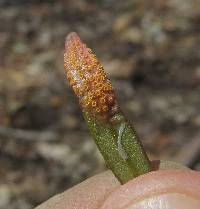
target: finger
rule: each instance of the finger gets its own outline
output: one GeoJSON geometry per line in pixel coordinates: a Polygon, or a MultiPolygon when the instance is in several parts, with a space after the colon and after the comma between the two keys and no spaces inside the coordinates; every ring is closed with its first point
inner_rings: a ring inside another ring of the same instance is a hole
{"type": "Polygon", "coordinates": [[[63,193],[55,196],[36,208],[35,209],[72,209],[78,208],[83,209],[95,209],[99,208],[102,203],[111,191],[112,191],[120,185],[118,181],[114,176],[111,171],[107,171],[102,173],[88,179],[81,183],[76,186],[75,186],[63,193]]]}
{"type": "MultiPolygon", "coordinates": [[[[120,185],[116,178],[114,176],[111,171],[107,171],[103,173],[102,173],[90,178],[74,187],[68,190],[61,194],[58,194],[36,208],[34,209],[60,209],[66,207],[68,208],[66,209],[73,209],[78,207],[82,209],[86,209],[84,208],[90,209],[90,208],[94,209],[99,207],[105,199],[110,192],[120,185]]],[[[155,169],[158,169],[181,168],[182,170],[182,166],[175,164],[172,162],[155,161],[151,163],[155,169]]]]}
{"type": "Polygon", "coordinates": [[[193,209],[200,209],[200,172],[196,172],[191,170],[161,170],[159,171],[155,171],[138,177],[119,187],[114,191],[110,195],[104,203],[101,209],[170,209],[174,208],[179,209],[179,208],[184,209],[188,208],[193,209]]]}
{"type": "MultiPolygon", "coordinates": [[[[73,208],[74,209],[76,207],[87,208],[87,209],[91,208],[95,209],[95,208],[99,207],[104,200],[108,193],[120,185],[116,178],[115,179],[114,175],[109,171],[102,173],[91,178],[72,188],[68,190],[61,194],[59,194],[53,197],[41,205],[36,208],[37,209],[52,209],[52,208],[56,209],[63,208],[63,206],[67,206],[67,209],[73,208]]],[[[178,168],[182,168],[182,166],[172,166],[173,162],[165,163],[159,161],[155,161],[154,163],[153,161],[154,166],[158,169],[165,169],[171,167],[178,168]]]]}

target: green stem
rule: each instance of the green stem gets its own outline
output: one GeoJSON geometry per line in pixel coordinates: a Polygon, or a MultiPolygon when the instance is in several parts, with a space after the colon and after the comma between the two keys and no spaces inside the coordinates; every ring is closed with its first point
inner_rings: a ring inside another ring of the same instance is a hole
{"type": "Polygon", "coordinates": [[[125,119],[121,113],[115,116],[113,123],[108,123],[102,122],[95,118],[95,116],[87,112],[83,112],[84,117],[88,125],[90,131],[108,167],[110,168],[121,183],[125,183],[131,179],[140,175],[151,171],[151,166],[147,156],[134,130],[131,126],[125,119]]]}

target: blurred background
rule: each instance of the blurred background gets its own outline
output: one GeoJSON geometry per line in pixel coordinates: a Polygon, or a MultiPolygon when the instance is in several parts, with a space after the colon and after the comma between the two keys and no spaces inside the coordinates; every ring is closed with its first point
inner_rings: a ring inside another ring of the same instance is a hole
{"type": "Polygon", "coordinates": [[[87,44],[97,55],[114,84],[122,108],[125,114],[134,125],[151,159],[175,160],[200,171],[200,46],[200,1],[196,0],[128,0],[124,1],[116,0],[78,0],[74,1],[60,0],[0,0],[0,209],[30,209],[57,193],[63,191],[88,177],[106,169],[102,158],[89,134],[83,119],[77,102],[66,81],[63,68],[63,56],[65,36],[71,31],[76,31],[87,44]]]}

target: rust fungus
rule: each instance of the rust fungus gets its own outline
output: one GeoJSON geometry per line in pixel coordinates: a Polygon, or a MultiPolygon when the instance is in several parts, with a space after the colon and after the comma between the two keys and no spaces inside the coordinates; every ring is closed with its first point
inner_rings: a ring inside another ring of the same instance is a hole
{"type": "Polygon", "coordinates": [[[66,71],[67,79],[69,80],[70,84],[78,98],[79,98],[79,102],[84,111],[93,111],[99,115],[103,116],[103,118],[107,118],[113,115],[118,111],[118,107],[112,85],[110,81],[107,77],[105,72],[102,66],[99,62],[96,57],[92,52],[92,50],[86,47],[86,45],[82,43],[78,35],[73,32],[68,35],[66,39],[65,45],[64,62],[64,66],[66,71]]]}
{"type": "Polygon", "coordinates": [[[133,127],[128,122],[121,111],[119,109],[116,99],[113,87],[110,81],[107,77],[102,66],[92,52],[92,50],[86,47],[86,45],[82,43],[80,39],[76,33],[72,33],[67,36],[65,44],[64,62],[64,66],[66,70],[66,75],[71,87],[78,98],[85,119],[89,129],[93,137],[109,168],[110,168],[121,183],[125,183],[137,176],[151,171],[151,165],[147,156],[133,127]]]}

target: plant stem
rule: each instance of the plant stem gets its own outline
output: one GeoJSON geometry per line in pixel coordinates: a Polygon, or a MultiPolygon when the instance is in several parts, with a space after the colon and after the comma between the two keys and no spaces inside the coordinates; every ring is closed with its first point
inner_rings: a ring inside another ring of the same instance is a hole
{"type": "Polygon", "coordinates": [[[150,162],[133,127],[128,123],[120,109],[115,96],[114,90],[110,81],[107,77],[101,65],[94,54],[82,42],[76,33],[70,33],[67,38],[65,44],[64,65],[67,73],[67,77],[71,86],[79,100],[80,106],[82,110],[84,118],[88,125],[90,131],[100,151],[103,156],[108,167],[110,168],[121,183],[125,183],[135,177],[148,172],[151,171],[151,167],[150,162]]]}

